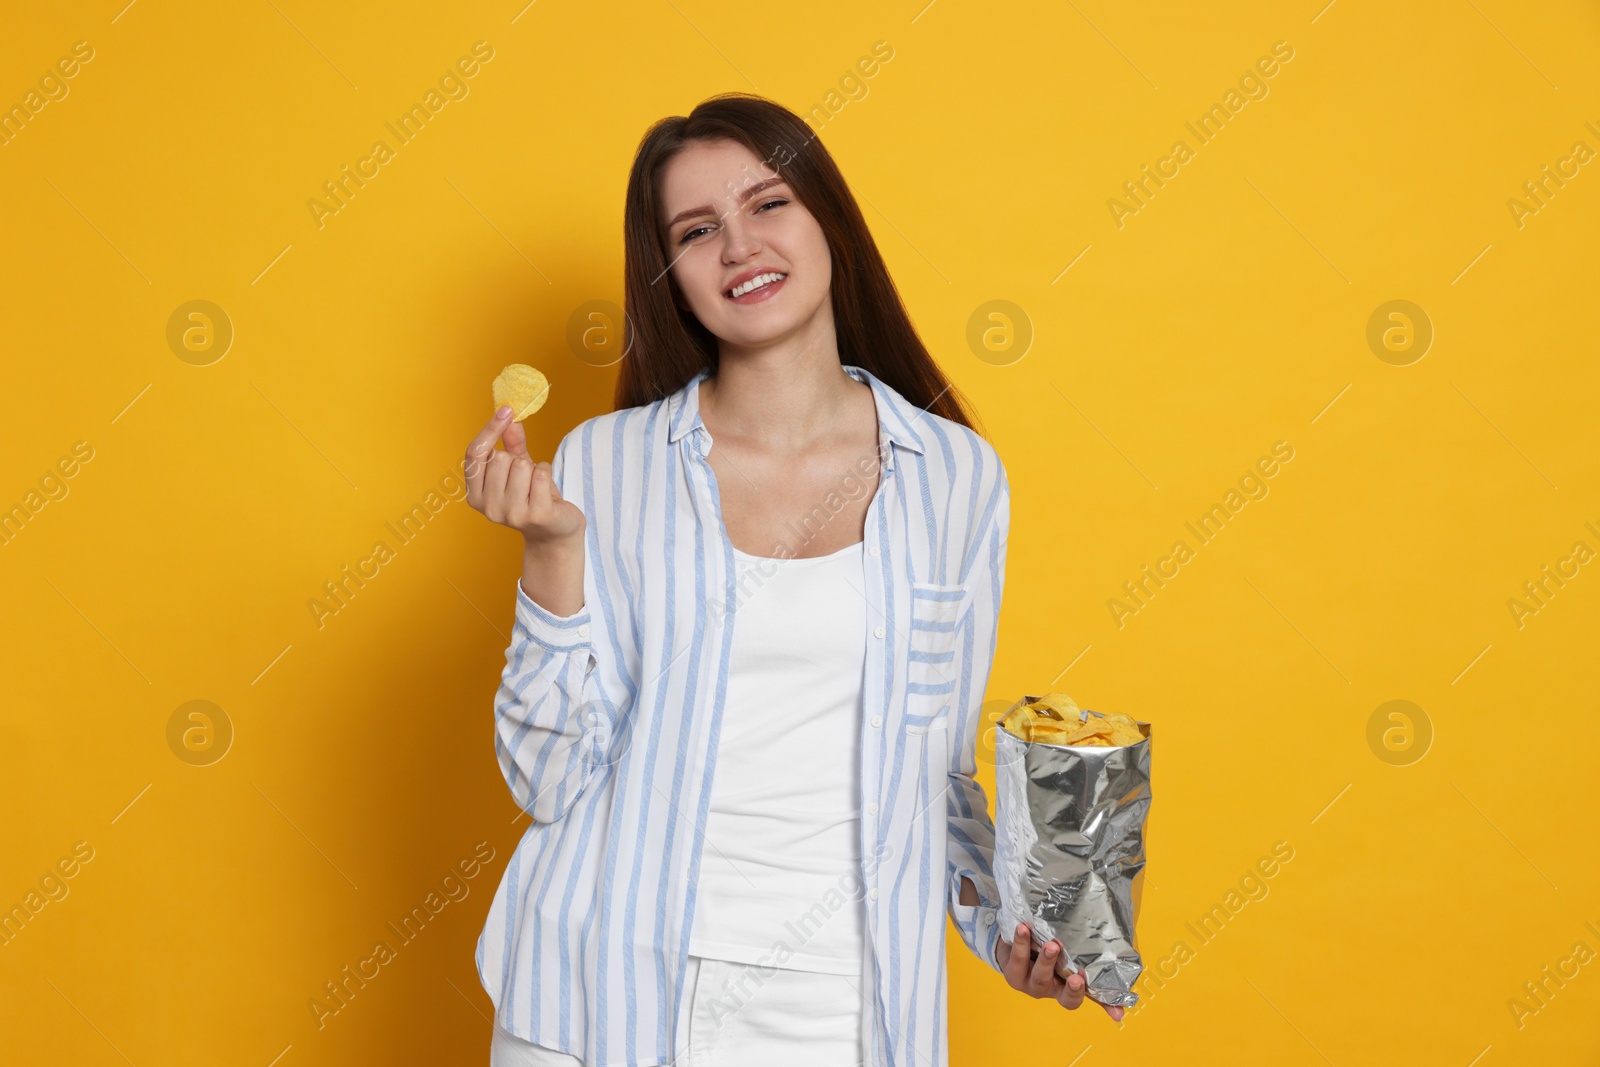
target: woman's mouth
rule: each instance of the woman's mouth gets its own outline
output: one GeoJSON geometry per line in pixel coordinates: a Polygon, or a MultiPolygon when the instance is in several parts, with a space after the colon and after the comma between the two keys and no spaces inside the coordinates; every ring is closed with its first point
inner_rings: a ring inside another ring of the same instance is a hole
{"type": "Polygon", "coordinates": [[[788,275],[780,272],[768,272],[757,276],[725,292],[724,297],[736,303],[747,304],[759,302],[770,298],[781,288],[788,275]]]}

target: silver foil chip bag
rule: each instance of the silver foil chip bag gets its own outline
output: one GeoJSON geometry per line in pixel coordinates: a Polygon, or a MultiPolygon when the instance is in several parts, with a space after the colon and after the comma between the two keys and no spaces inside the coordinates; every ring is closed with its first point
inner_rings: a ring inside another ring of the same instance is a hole
{"type": "MultiPolygon", "coordinates": [[[[1031,929],[1036,948],[1058,938],[1064,948],[1055,968],[1060,976],[1084,972],[1088,996],[1106,1005],[1130,1007],[1139,999],[1131,987],[1143,970],[1135,939],[1135,923],[1143,886],[1145,824],[1152,798],[1150,780],[1150,723],[1135,721],[1144,740],[1125,746],[1060,745],[1022,740],[998,723],[995,732],[996,784],[996,840],[994,862],[1002,934],[1009,940],[1020,921],[1031,929]]],[[[1024,696],[1007,712],[1040,699],[1024,696]]],[[[1078,721],[1103,714],[1084,709],[1078,721]]]]}

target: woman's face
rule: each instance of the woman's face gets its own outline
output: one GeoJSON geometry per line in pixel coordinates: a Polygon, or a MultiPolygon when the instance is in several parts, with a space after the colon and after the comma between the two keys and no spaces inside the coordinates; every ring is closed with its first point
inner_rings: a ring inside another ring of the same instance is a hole
{"type": "Polygon", "coordinates": [[[808,329],[832,328],[830,301],[831,259],[822,229],[779,173],[739,142],[692,142],[663,167],[661,178],[661,222],[669,268],[690,310],[715,337],[735,349],[767,346],[808,329]],[[751,283],[759,287],[733,297],[736,285],[748,289],[751,283]],[[761,285],[760,275],[782,275],[761,285]]]}

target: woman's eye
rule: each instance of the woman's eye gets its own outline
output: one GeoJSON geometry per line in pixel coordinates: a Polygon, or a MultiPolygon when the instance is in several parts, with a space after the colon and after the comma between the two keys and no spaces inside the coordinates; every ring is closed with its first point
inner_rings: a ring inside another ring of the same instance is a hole
{"type": "MultiPolygon", "coordinates": [[[[684,233],[680,239],[680,243],[686,243],[694,239],[703,232],[708,232],[709,227],[700,226],[692,229],[684,233]]],[[[789,203],[788,199],[776,198],[762,204],[756,209],[756,213],[760,213],[769,208],[784,205],[789,203]]]]}

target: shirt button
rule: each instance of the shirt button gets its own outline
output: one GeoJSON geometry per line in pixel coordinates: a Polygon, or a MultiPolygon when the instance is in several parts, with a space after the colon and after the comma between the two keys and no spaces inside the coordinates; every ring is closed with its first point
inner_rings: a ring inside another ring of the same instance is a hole
{"type": "Polygon", "coordinates": [[[988,911],[983,914],[981,922],[985,925],[991,925],[994,921],[994,915],[988,911]]]}
{"type": "Polygon", "coordinates": [[[583,624],[578,627],[576,632],[579,637],[588,637],[590,630],[589,624],[583,624]]]}
{"type": "Polygon", "coordinates": [[[885,636],[885,628],[880,625],[874,629],[874,637],[881,639],[885,636]]]}
{"type": "Polygon", "coordinates": [[[879,548],[875,545],[869,546],[868,552],[870,556],[875,557],[879,556],[879,548]]]}
{"type": "Polygon", "coordinates": [[[875,802],[869,804],[868,810],[870,814],[877,814],[879,810],[879,805],[875,802]]]}
{"type": "Polygon", "coordinates": [[[870,899],[876,901],[878,898],[878,891],[875,887],[870,890],[869,895],[870,899]]]}
{"type": "Polygon", "coordinates": [[[881,716],[875,715],[870,719],[871,725],[875,728],[880,727],[882,721],[881,716]]]}

